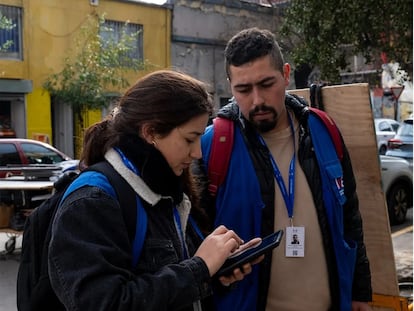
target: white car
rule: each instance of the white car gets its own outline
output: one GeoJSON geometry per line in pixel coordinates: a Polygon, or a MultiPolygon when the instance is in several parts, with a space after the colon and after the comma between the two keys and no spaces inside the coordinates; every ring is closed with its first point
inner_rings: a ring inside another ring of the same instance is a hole
{"type": "Polygon", "coordinates": [[[413,184],[412,180],[413,170],[412,163],[402,158],[382,155],[380,155],[380,159],[382,183],[383,188],[386,199],[389,218],[391,226],[403,223],[405,220],[408,208],[412,208],[413,200],[413,184]]]}
{"type": "Polygon", "coordinates": [[[388,144],[386,154],[388,156],[392,156],[404,158],[408,161],[412,163],[413,155],[413,117],[411,116],[403,121],[397,131],[394,137],[388,140],[388,144]]]}
{"type": "Polygon", "coordinates": [[[375,118],[374,121],[375,130],[377,142],[378,150],[380,155],[384,155],[386,153],[388,140],[394,137],[400,125],[401,124],[397,121],[393,119],[385,118],[375,118]]]}

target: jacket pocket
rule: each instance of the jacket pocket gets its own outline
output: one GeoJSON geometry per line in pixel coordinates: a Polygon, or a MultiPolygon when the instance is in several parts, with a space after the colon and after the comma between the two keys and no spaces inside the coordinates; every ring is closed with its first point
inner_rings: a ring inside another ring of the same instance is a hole
{"type": "Polygon", "coordinates": [[[171,240],[155,239],[147,239],[145,242],[143,252],[142,252],[138,262],[137,267],[138,272],[155,272],[165,265],[178,262],[179,258],[171,240]]]}
{"type": "Polygon", "coordinates": [[[356,259],[357,251],[357,245],[355,241],[349,240],[338,241],[340,245],[336,246],[335,245],[335,249],[337,258],[337,265],[339,281],[340,293],[340,310],[351,310],[352,293],[353,281],[356,259]]]}

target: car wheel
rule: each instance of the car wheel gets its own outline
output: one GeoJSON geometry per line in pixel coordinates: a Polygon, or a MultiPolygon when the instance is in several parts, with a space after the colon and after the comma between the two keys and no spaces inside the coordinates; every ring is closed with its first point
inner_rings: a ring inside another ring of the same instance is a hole
{"type": "Polygon", "coordinates": [[[379,150],[379,154],[381,155],[385,155],[386,151],[387,151],[387,147],[385,145],[381,145],[383,146],[380,146],[379,150]]]}
{"type": "Polygon", "coordinates": [[[391,225],[395,225],[403,223],[405,221],[407,210],[410,204],[409,190],[405,185],[401,183],[397,183],[392,186],[387,195],[387,202],[389,218],[391,225]]]}

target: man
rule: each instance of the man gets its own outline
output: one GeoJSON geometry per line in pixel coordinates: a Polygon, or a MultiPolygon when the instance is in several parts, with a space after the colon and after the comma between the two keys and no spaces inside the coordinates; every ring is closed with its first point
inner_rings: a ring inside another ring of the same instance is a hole
{"type": "MultiPolygon", "coordinates": [[[[263,237],[279,229],[285,229],[285,238],[279,246],[258,265],[253,266],[253,272],[230,288],[216,288],[215,299],[218,310],[263,310],[362,311],[371,310],[367,302],[371,300],[372,293],[369,263],[363,239],[363,230],[356,192],[356,186],[349,154],[343,145],[344,155],[338,170],[344,175],[339,176],[343,181],[343,206],[325,206],[321,183],[323,179],[319,169],[308,127],[309,108],[302,99],[286,94],[290,76],[290,65],[284,62],[280,49],[274,37],[269,31],[253,28],[240,31],[228,43],[225,50],[225,65],[233,96],[232,102],[218,111],[219,116],[233,120],[235,126],[234,143],[226,178],[213,199],[205,190],[201,200],[214,226],[222,224],[235,231],[245,242],[256,236],[263,237]],[[332,225],[327,215],[333,212],[340,220],[341,226],[332,225]],[[301,245],[290,245],[294,233],[301,240],[301,245]],[[336,243],[343,255],[339,256],[336,243]],[[302,294],[292,296],[293,291],[302,294]]],[[[202,186],[209,185],[206,175],[214,128],[210,126],[202,137],[203,158],[195,169],[202,186]]]]}
{"type": "Polygon", "coordinates": [[[298,239],[298,235],[297,234],[293,234],[293,238],[291,242],[291,244],[300,244],[299,240],[298,239]]]}

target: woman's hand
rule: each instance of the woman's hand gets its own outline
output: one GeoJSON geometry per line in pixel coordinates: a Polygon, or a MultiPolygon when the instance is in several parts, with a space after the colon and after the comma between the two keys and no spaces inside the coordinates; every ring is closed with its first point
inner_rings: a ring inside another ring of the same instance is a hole
{"type": "Polygon", "coordinates": [[[214,275],[223,264],[227,257],[231,255],[234,251],[238,249],[241,244],[243,244],[243,240],[232,230],[227,229],[225,226],[221,225],[214,230],[211,234],[206,237],[196,252],[194,256],[197,256],[204,260],[210,272],[210,276],[214,275]]]}
{"type": "MultiPolygon", "coordinates": [[[[200,246],[195,255],[203,259],[209,270],[211,277],[215,274],[229,256],[242,251],[256,244],[260,243],[261,238],[255,238],[246,243],[244,243],[240,237],[233,231],[228,229],[224,226],[220,226],[209,235],[206,238],[200,246]]],[[[232,275],[219,277],[219,279],[224,286],[227,286],[236,281],[242,280],[246,274],[251,273],[252,268],[251,266],[263,260],[264,256],[260,256],[259,258],[250,263],[245,264],[241,269],[237,268],[234,270],[232,275]]]]}

